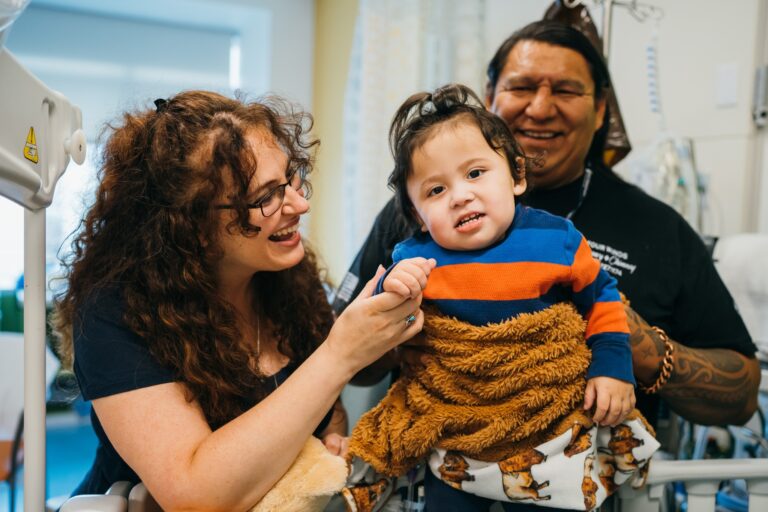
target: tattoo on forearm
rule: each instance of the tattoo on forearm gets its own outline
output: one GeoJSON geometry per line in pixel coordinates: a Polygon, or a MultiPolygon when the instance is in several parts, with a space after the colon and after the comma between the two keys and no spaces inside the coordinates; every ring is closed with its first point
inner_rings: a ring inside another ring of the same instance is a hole
{"type": "Polygon", "coordinates": [[[654,369],[658,368],[660,359],[663,355],[664,351],[664,345],[658,338],[652,328],[632,309],[628,309],[627,312],[629,324],[632,328],[630,330],[630,345],[632,348],[635,368],[644,368],[648,367],[654,369]]]}
{"type": "Polygon", "coordinates": [[[678,344],[674,373],[662,395],[667,398],[677,397],[682,398],[701,398],[713,401],[723,406],[732,407],[736,404],[741,404],[748,399],[752,392],[751,373],[748,368],[743,357],[733,351],[721,349],[693,350],[678,344]]]}
{"type": "MultiPolygon", "coordinates": [[[[754,408],[760,375],[753,362],[735,351],[724,349],[693,349],[675,342],[675,361],[674,370],[668,383],[661,389],[660,394],[678,413],[690,419],[703,423],[716,423],[729,422],[754,408]]],[[[654,330],[633,310],[627,309],[627,315],[631,329],[630,338],[636,375],[645,385],[650,385],[658,374],[665,348],[663,342],[654,330]]]]}
{"type": "MultiPolygon", "coordinates": [[[[628,325],[636,327],[630,331],[630,344],[633,346],[641,345],[650,343],[653,344],[656,337],[652,328],[632,309],[627,309],[628,325]]],[[[663,352],[663,343],[660,346],[663,352]]]]}

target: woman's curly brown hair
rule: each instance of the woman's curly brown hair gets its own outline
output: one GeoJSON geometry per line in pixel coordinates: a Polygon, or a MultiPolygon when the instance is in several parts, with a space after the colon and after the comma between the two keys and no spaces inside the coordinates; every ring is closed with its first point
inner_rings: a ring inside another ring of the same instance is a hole
{"type": "MultiPolygon", "coordinates": [[[[258,165],[245,137],[255,129],[270,133],[279,147],[287,154],[290,167],[306,175],[312,168],[312,151],[317,142],[304,136],[312,123],[310,115],[294,112],[289,105],[275,97],[256,102],[233,99],[212,92],[188,91],[158,103],[158,109],[124,114],[121,123],[106,127],[109,135],[102,158],[95,201],[81,223],[81,229],[72,242],[72,253],[66,262],[68,287],[58,299],[54,323],[61,340],[61,352],[71,366],[73,353],[73,328],[84,308],[102,290],[120,290],[125,306],[123,321],[145,341],[152,355],[190,389],[188,399],[198,401],[213,429],[231,420],[269,392],[250,348],[242,345],[232,306],[217,294],[216,265],[222,255],[218,245],[220,218],[213,207],[227,182],[235,187],[229,200],[234,206],[235,218],[225,227],[255,237],[259,228],[250,224],[249,185],[258,165]]],[[[280,272],[258,272],[253,276],[254,310],[271,321],[280,352],[297,364],[306,359],[330,331],[332,316],[314,254],[308,249],[302,263],[280,272]]]]}

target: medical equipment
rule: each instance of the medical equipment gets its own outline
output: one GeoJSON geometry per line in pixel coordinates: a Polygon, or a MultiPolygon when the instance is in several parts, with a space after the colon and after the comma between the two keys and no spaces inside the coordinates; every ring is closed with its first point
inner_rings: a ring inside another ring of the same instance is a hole
{"type": "Polygon", "coordinates": [[[45,353],[45,209],[52,201],[56,184],[68,165],[70,158],[79,164],[85,160],[86,146],[80,110],[60,94],[49,89],[24,68],[4,47],[9,28],[27,5],[30,0],[0,0],[0,120],[0,194],[25,208],[24,221],[24,273],[25,277],[24,338],[24,434],[25,456],[24,487],[24,511],[28,512],[45,510],[45,353]]]}
{"type": "Polygon", "coordinates": [[[644,149],[635,152],[628,162],[630,167],[627,178],[653,196],[670,205],[684,217],[700,233],[703,228],[703,214],[706,204],[706,190],[705,181],[696,168],[692,139],[676,136],[667,132],[665,117],[661,105],[659,88],[658,43],[659,23],[665,13],[658,7],[633,0],[593,0],[589,3],[584,0],[562,0],[565,7],[574,8],[590,3],[592,7],[600,7],[602,11],[602,24],[601,31],[604,57],[608,60],[611,43],[612,14],[614,6],[622,6],[637,20],[643,22],[650,20],[654,23],[652,35],[646,49],[646,68],[650,109],[658,118],[659,132],[654,141],[644,149]]]}
{"type": "Polygon", "coordinates": [[[639,158],[631,160],[630,164],[633,181],[650,194],[671,206],[687,220],[690,225],[700,233],[703,229],[703,215],[706,204],[706,189],[704,177],[698,172],[695,161],[693,139],[676,136],[668,132],[661,101],[659,85],[658,48],[659,18],[655,18],[655,23],[650,40],[646,47],[646,68],[650,109],[658,118],[658,133],[654,141],[642,151],[638,153],[639,158]]]}
{"type": "Polygon", "coordinates": [[[587,2],[584,0],[562,0],[564,6],[568,8],[572,8],[590,3],[594,6],[600,6],[602,9],[602,18],[601,35],[603,42],[603,54],[607,62],[609,57],[612,31],[613,7],[620,6],[627,9],[630,14],[636,19],[642,22],[650,18],[658,20],[663,16],[663,12],[659,7],[634,0],[592,0],[592,2],[587,2]]]}

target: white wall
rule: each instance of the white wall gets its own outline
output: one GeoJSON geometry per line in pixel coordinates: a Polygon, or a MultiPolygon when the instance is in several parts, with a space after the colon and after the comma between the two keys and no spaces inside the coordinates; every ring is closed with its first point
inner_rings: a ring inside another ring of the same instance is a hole
{"type": "MultiPolygon", "coordinates": [[[[759,173],[754,188],[757,196],[764,199],[758,202],[757,209],[759,213],[757,231],[763,233],[768,233],[768,126],[764,126],[758,132],[754,151],[755,159],[759,173]]],[[[760,66],[768,66],[768,0],[761,0],[757,16],[759,29],[758,34],[756,64],[760,66]]],[[[768,91],[764,91],[764,98],[768,97],[768,91]]]]}
{"type": "Polygon", "coordinates": [[[257,88],[265,85],[267,90],[278,93],[310,109],[313,86],[312,78],[315,10],[314,0],[110,0],[33,0],[31,5],[71,11],[78,11],[143,20],[148,20],[169,25],[195,26],[241,33],[244,56],[242,71],[244,88],[260,94],[266,91],[257,88]],[[253,57],[257,52],[248,52],[248,48],[260,47],[266,45],[270,48],[270,58],[266,61],[253,57]],[[263,23],[262,15],[267,15],[269,23],[263,23]]]}
{"type": "MultiPolygon", "coordinates": [[[[758,227],[758,201],[768,202],[765,191],[761,199],[758,186],[759,164],[755,159],[756,131],[751,120],[754,72],[768,24],[764,0],[643,0],[663,9],[664,15],[659,24],[659,75],[662,105],[669,133],[693,138],[698,169],[709,177],[709,195],[713,207],[709,221],[704,223],[707,234],[721,235],[753,230],[758,227]],[[734,104],[717,106],[717,71],[724,71],[726,82],[722,86],[735,88],[734,104]]],[[[658,117],[649,110],[645,50],[653,30],[653,21],[639,22],[623,7],[617,5],[614,9],[611,48],[609,63],[623,116],[633,147],[637,150],[650,143],[658,133],[658,117]]],[[[487,31],[487,54],[491,56],[500,43],[515,29],[526,23],[540,18],[551,2],[547,0],[488,0],[487,31]]],[[[593,18],[601,29],[601,9],[592,9],[593,18]]]]}
{"type": "MultiPolygon", "coordinates": [[[[270,13],[272,23],[269,38],[272,56],[269,68],[270,77],[269,90],[300,104],[307,110],[312,109],[315,30],[315,0],[194,0],[200,4],[208,4],[220,11],[232,10],[235,17],[238,9],[245,7],[251,8],[258,7],[270,13]]],[[[253,33],[242,41],[244,47],[253,44],[261,44],[257,33],[253,33]]],[[[244,69],[247,73],[248,62],[244,62],[244,69]]],[[[153,4],[160,0],[146,0],[153,4]]],[[[241,28],[246,28],[241,19],[241,28]]]]}

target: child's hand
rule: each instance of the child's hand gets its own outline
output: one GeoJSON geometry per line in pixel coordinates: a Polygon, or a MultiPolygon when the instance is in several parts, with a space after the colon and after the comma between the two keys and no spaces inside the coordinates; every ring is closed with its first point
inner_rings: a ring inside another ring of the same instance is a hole
{"type": "Polygon", "coordinates": [[[404,297],[416,298],[426,286],[428,277],[431,271],[435,267],[436,263],[434,258],[427,259],[420,257],[401,260],[389,273],[383,283],[383,287],[384,291],[396,293],[404,297]]]}
{"type": "Polygon", "coordinates": [[[343,457],[346,457],[349,446],[349,438],[336,433],[332,433],[323,437],[322,441],[326,448],[331,454],[343,457]]]}
{"type": "Polygon", "coordinates": [[[636,402],[633,385],[621,380],[604,376],[591,378],[587,382],[583,409],[588,410],[595,404],[595,412],[593,419],[597,424],[615,426],[625,419],[628,414],[634,409],[636,402]]]}

